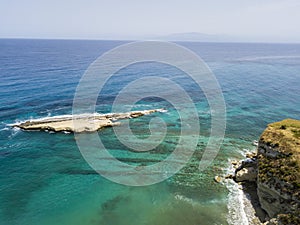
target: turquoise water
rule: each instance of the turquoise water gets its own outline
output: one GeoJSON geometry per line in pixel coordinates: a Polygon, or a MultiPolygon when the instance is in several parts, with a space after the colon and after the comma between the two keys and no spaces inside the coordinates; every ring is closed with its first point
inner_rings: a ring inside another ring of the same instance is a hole
{"type": "MultiPolygon", "coordinates": [[[[173,79],[184,87],[193,99],[199,113],[201,129],[201,133],[195,154],[188,164],[174,176],[161,183],[145,187],[132,187],[116,184],[100,176],[85,162],[78,149],[73,134],[38,132],[26,132],[10,128],[8,124],[32,118],[71,114],[73,97],[79,80],[89,65],[102,53],[125,42],[109,41],[10,40],[2,39],[0,43],[0,207],[0,224],[99,224],[103,225],[152,224],[232,224],[232,218],[236,218],[228,208],[229,191],[225,185],[215,183],[213,179],[215,175],[223,174],[231,159],[241,158],[246,149],[253,149],[252,140],[258,139],[260,134],[268,123],[288,117],[300,120],[300,45],[286,44],[179,43],[200,55],[207,63],[217,78],[222,88],[227,108],[227,120],[226,137],[218,155],[208,169],[202,172],[198,172],[198,163],[208,140],[210,125],[210,111],[203,95],[185,75],[171,67],[153,63],[133,65],[119,72],[107,85],[98,101],[97,112],[105,113],[110,111],[113,98],[125,84],[139,77],[155,75],[173,79]]],[[[168,112],[157,115],[166,121],[168,128],[167,136],[159,146],[150,152],[141,153],[133,152],[117,140],[111,127],[98,132],[107,150],[121,161],[133,165],[150,165],[167,157],[177,144],[181,126],[178,114],[170,104],[160,99],[148,98],[139,102],[137,109],[166,108],[168,112]]],[[[132,120],[131,125],[134,133],[141,138],[149,134],[148,124],[153,115],[132,120]]],[[[238,220],[235,224],[241,224],[238,220]]]]}

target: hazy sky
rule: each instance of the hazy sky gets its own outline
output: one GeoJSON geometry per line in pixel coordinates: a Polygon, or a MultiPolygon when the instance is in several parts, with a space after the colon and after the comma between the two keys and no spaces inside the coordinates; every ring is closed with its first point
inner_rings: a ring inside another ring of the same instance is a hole
{"type": "Polygon", "coordinates": [[[300,0],[176,0],[60,0],[0,0],[0,38],[14,37],[21,38],[51,38],[96,39],[113,39],[148,38],[176,33],[189,32],[196,32],[231,36],[246,41],[259,41],[300,42],[300,0]]]}

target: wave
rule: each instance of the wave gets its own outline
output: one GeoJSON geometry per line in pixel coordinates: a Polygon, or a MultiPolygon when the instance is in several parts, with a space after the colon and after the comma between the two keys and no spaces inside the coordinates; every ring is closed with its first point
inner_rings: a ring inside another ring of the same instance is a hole
{"type": "MultiPolygon", "coordinates": [[[[255,218],[257,218],[256,215],[255,209],[253,207],[249,196],[246,195],[243,190],[241,185],[240,185],[231,179],[226,179],[224,183],[229,192],[227,197],[228,201],[227,205],[228,211],[227,220],[228,224],[233,225],[238,225],[242,224],[245,225],[250,225],[255,218]]],[[[232,164],[230,162],[230,166],[226,171],[227,174],[233,174],[235,170],[232,164]]]]}
{"type": "Polygon", "coordinates": [[[71,132],[67,131],[63,131],[64,134],[71,134],[71,132]]]}
{"type": "Polygon", "coordinates": [[[232,225],[238,225],[242,224],[244,225],[248,225],[249,223],[245,209],[245,204],[244,202],[246,198],[245,197],[240,185],[231,180],[227,182],[226,186],[229,191],[228,198],[228,207],[227,205],[228,211],[227,222],[232,225]]]}
{"type": "Polygon", "coordinates": [[[10,129],[9,127],[5,127],[1,129],[0,130],[1,131],[11,130],[10,129]]]}
{"type": "Polygon", "coordinates": [[[236,59],[236,61],[255,61],[272,60],[276,60],[293,59],[300,59],[300,55],[293,55],[295,56],[287,55],[280,55],[278,56],[260,56],[248,57],[244,57],[236,59]]]}
{"type": "Polygon", "coordinates": [[[8,136],[9,139],[11,139],[15,137],[21,130],[20,128],[16,127],[15,126],[12,130],[11,135],[8,136]]]}

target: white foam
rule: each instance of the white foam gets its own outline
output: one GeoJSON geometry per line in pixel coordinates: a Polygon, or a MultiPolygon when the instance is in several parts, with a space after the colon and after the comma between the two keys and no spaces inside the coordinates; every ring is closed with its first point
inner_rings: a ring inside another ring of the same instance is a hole
{"type": "MultiPolygon", "coordinates": [[[[228,196],[227,197],[228,201],[227,205],[228,211],[227,220],[228,224],[233,225],[248,225],[252,224],[248,221],[252,221],[255,217],[256,218],[255,214],[255,210],[252,205],[251,202],[250,197],[246,195],[242,189],[242,186],[238,184],[234,181],[231,179],[227,179],[223,182],[227,188],[229,192],[228,196]]],[[[232,164],[230,162],[230,167],[226,169],[226,173],[229,174],[233,174],[235,170],[232,164]]],[[[233,159],[229,159],[229,163],[231,160],[233,159]]]]}
{"type": "Polygon", "coordinates": [[[159,109],[156,111],[163,113],[167,113],[169,111],[165,109],[159,109]]]}
{"type": "Polygon", "coordinates": [[[229,191],[228,198],[228,203],[227,207],[228,209],[227,222],[231,225],[249,225],[249,223],[245,210],[244,199],[244,194],[242,190],[241,191],[241,186],[236,183],[232,180],[228,180],[226,183],[226,187],[227,187],[229,191]]]}
{"type": "Polygon", "coordinates": [[[19,133],[21,129],[17,127],[14,127],[12,130],[12,132],[10,136],[9,137],[9,138],[13,138],[14,137],[19,133]]]}
{"type": "Polygon", "coordinates": [[[174,197],[175,199],[180,201],[185,202],[189,204],[194,206],[199,205],[201,205],[199,202],[195,201],[191,198],[189,198],[185,196],[178,194],[177,193],[174,197]]]}

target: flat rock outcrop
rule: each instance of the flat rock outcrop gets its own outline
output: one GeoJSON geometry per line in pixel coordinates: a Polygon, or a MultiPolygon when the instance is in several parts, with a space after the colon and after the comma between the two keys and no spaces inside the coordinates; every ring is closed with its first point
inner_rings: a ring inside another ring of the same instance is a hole
{"type": "Polygon", "coordinates": [[[152,110],[134,111],[123,113],[93,114],[88,114],[60,116],[50,117],[39,119],[34,120],[30,120],[23,122],[14,124],[11,126],[20,128],[24,130],[43,130],[59,132],[63,131],[80,133],[81,132],[94,132],[99,130],[104,127],[108,127],[118,125],[121,123],[117,120],[136,118],[142,116],[151,114],[157,112],[164,112],[164,109],[150,109],[152,110]]]}

